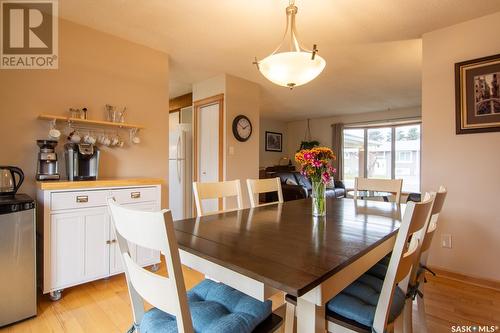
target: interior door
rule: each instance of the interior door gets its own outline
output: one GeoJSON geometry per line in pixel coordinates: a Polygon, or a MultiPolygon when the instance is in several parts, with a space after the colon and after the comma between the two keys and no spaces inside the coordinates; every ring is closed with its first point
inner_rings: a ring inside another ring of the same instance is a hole
{"type": "MultiPolygon", "coordinates": [[[[215,182],[223,180],[222,169],[222,162],[223,158],[222,147],[222,133],[223,129],[221,125],[223,117],[223,100],[222,96],[215,96],[204,102],[195,103],[196,117],[196,141],[197,147],[195,155],[196,162],[195,163],[196,169],[195,176],[197,181],[202,182],[215,182]]],[[[202,202],[205,211],[216,211],[220,209],[219,204],[219,200],[215,199],[205,200],[202,202]]]]}

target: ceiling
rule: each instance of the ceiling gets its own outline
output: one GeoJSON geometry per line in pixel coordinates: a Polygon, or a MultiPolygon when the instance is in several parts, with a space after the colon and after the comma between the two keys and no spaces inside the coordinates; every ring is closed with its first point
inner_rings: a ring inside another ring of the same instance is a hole
{"type": "Polygon", "coordinates": [[[278,45],[284,31],[287,0],[219,0],[215,1],[193,0],[60,0],[60,13],[63,18],[169,53],[171,60],[171,98],[191,91],[191,84],[222,73],[227,73],[259,83],[262,88],[261,112],[268,117],[287,120],[359,112],[366,112],[417,106],[421,104],[421,64],[422,52],[421,37],[423,33],[498,11],[500,11],[500,0],[317,0],[311,1],[295,0],[298,7],[297,26],[300,40],[305,45],[318,44],[319,53],[327,62],[326,68],[318,78],[310,83],[292,90],[274,85],[263,78],[252,63],[254,56],[263,59],[278,45]]]}

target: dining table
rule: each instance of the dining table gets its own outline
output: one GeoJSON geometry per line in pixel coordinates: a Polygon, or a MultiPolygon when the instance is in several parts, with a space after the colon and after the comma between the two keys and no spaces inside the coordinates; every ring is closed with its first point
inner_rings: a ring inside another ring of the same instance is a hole
{"type": "Polygon", "coordinates": [[[326,332],[326,303],[385,256],[392,251],[396,236],[406,205],[389,202],[363,200],[326,198],[326,217],[316,217],[312,215],[312,204],[310,198],[232,211],[175,221],[174,225],[182,264],[200,272],[213,279],[224,283],[259,300],[263,301],[280,291],[297,297],[297,333],[326,332]]]}

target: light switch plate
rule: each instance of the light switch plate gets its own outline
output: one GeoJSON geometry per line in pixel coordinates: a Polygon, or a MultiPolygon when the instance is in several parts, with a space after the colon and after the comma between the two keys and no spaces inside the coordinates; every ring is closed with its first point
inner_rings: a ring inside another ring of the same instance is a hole
{"type": "Polygon", "coordinates": [[[452,239],[451,234],[442,234],[441,237],[441,244],[443,248],[452,248],[452,239]]]}
{"type": "Polygon", "coordinates": [[[228,150],[229,155],[234,155],[235,151],[234,146],[229,146],[229,150],[228,148],[229,152],[228,150]]]}

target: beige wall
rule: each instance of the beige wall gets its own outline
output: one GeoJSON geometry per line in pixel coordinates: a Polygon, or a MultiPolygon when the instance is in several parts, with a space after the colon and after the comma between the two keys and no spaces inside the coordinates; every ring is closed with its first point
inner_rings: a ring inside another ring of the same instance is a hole
{"type": "MultiPolygon", "coordinates": [[[[242,183],[243,197],[244,207],[250,207],[246,184],[246,179],[251,178],[256,179],[259,175],[259,148],[260,114],[260,88],[258,84],[227,74],[226,78],[225,101],[226,105],[225,122],[226,122],[225,149],[226,158],[225,165],[225,180],[241,179],[242,183]],[[232,132],[232,125],[234,118],[241,114],[247,116],[252,124],[252,136],[245,142],[241,142],[236,140],[232,132]],[[234,150],[232,155],[229,150],[234,150]]],[[[227,208],[234,207],[234,202],[227,201],[227,208]]]]}
{"type": "Polygon", "coordinates": [[[206,98],[225,93],[226,77],[225,73],[220,75],[216,76],[203,81],[199,82],[193,84],[193,101],[195,102],[206,98]]]}
{"type": "MultiPolygon", "coordinates": [[[[59,27],[59,70],[0,70],[0,164],[17,165],[23,169],[27,177],[21,191],[33,195],[35,191],[34,178],[36,170],[36,161],[38,149],[35,140],[46,138],[49,123],[35,119],[39,113],[66,115],[69,108],[86,106],[89,110],[89,119],[104,119],[103,107],[106,103],[128,107],[127,121],[143,124],[147,128],[141,132],[142,144],[119,149],[103,148],[100,175],[104,177],[158,177],[166,180],[163,192],[163,207],[168,205],[166,186],[168,174],[168,80],[169,72],[168,55],[80,25],[61,20],[59,27]]],[[[57,148],[60,170],[64,170],[63,151],[63,139],[57,148]]],[[[121,132],[123,138],[128,138],[128,132],[121,132]]]]}
{"type": "MultiPolygon", "coordinates": [[[[260,122],[260,142],[259,167],[266,167],[270,166],[277,165],[281,158],[285,156],[293,159],[293,156],[288,155],[287,134],[287,123],[279,120],[264,118],[261,117],[260,122]],[[282,133],[282,152],[274,152],[265,150],[265,133],[266,131],[282,133]]],[[[289,162],[281,161],[282,165],[289,162]]]]}
{"type": "MultiPolygon", "coordinates": [[[[420,117],[421,112],[419,107],[413,107],[415,108],[410,108],[355,114],[349,114],[323,118],[316,118],[310,120],[311,135],[313,140],[318,140],[322,146],[331,146],[332,142],[332,132],[331,125],[335,123],[342,123],[346,124],[358,122],[365,122],[392,119],[407,118],[420,117]]],[[[288,152],[292,154],[297,151],[300,146],[300,142],[303,141],[307,125],[307,120],[297,121],[289,122],[287,126],[287,134],[288,152]]]]}
{"type": "MultiPolygon", "coordinates": [[[[193,84],[193,101],[199,100],[223,93],[224,95],[224,153],[224,160],[223,164],[224,172],[223,180],[229,180],[240,179],[242,182],[243,198],[244,206],[249,208],[249,201],[246,186],[246,178],[258,178],[259,160],[260,97],[260,89],[259,85],[250,81],[226,74],[222,74],[215,77],[193,84]],[[232,131],[232,123],[235,117],[241,114],[247,116],[250,120],[252,124],[252,134],[249,140],[245,142],[240,142],[234,138],[232,131]]],[[[225,200],[225,208],[227,209],[236,207],[236,201],[232,199],[225,200]]]]}
{"type": "Polygon", "coordinates": [[[422,85],[423,151],[422,164],[423,190],[434,190],[441,184],[448,186],[449,194],[442,213],[440,226],[431,250],[430,265],[473,276],[496,280],[500,280],[500,211],[498,207],[500,198],[500,133],[492,133],[455,135],[455,104],[454,63],[500,53],[500,39],[497,34],[500,29],[500,12],[492,15],[466,22],[423,35],[423,80],[422,85]],[[442,248],[440,242],[441,234],[452,234],[452,249],[442,248]]]}

